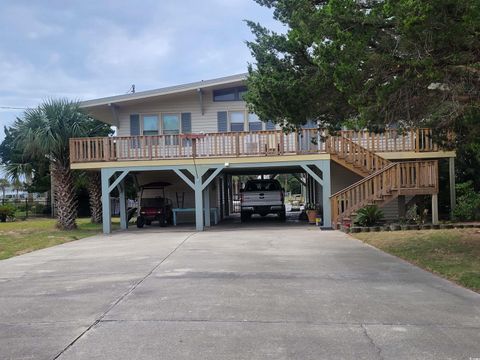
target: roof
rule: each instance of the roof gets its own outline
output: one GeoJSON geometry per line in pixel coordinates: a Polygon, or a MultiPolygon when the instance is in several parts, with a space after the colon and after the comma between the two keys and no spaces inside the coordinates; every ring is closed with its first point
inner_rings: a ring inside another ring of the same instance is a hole
{"type": "Polygon", "coordinates": [[[211,87],[236,82],[246,80],[247,76],[246,73],[239,74],[207,80],[205,80],[184,84],[161,88],[129,94],[113,96],[89,100],[80,102],[80,106],[84,108],[89,108],[104,105],[110,105],[122,102],[122,103],[136,100],[149,98],[195,90],[207,87],[211,87]]]}

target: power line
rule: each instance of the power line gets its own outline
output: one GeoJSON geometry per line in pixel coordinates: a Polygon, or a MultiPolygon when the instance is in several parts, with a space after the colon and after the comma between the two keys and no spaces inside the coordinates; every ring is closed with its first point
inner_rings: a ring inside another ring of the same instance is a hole
{"type": "Polygon", "coordinates": [[[0,106],[0,109],[5,109],[20,110],[26,110],[30,108],[24,107],[18,107],[4,106],[0,106]]]}

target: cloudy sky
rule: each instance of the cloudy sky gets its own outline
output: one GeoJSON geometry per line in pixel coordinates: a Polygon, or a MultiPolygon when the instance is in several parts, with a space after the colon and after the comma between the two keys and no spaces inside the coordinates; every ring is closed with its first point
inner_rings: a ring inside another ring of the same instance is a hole
{"type": "Polygon", "coordinates": [[[247,63],[252,61],[244,41],[253,38],[243,19],[258,21],[270,28],[281,31],[281,27],[272,18],[271,11],[261,7],[252,0],[84,0],[80,1],[60,0],[0,0],[0,141],[3,137],[3,125],[11,124],[23,111],[10,108],[35,106],[45,98],[54,97],[65,97],[81,100],[126,93],[133,83],[138,91],[246,72],[247,63]]]}

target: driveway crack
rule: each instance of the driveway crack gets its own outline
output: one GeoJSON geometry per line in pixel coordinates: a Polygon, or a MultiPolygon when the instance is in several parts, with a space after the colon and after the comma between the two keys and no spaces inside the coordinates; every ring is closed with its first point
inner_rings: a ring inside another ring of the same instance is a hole
{"type": "Polygon", "coordinates": [[[363,332],[366,337],[374,348],[378,355],[379,359],[383,360],[382,351],[380,347],[375,343],[373,339],[368,333],[368,331],[365,325],[366,324],[362,324],[360,325],[363,330],[363,332]]]}
{"type": "Polygon", "coordinates": [[[53,359],[54,360],[58,359],[61,356],[88,332],[103,320],[106,315],[120,303],[140,285],[160,266],[171,256],[188,240],[192,237],[198,233],[191,233],[181,242],[166,256],[158,263],[143,277],[139,280],[115,301],[105,312],[91,324],[78,336],[56,355],[53,359]]]}

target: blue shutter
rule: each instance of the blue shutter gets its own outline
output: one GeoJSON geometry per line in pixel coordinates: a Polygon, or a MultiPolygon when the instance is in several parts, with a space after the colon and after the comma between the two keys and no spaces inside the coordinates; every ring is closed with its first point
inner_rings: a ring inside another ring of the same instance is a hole
{"type": "Polygon", "coordinates": [[[187,134],[192,132],[191,113],[182,113],[181,116],[181,125],[182,133],[187,134]]]}
{"type": "Polygon", "coordinates": [[[276,128],[275,122],[274,124],[271,120],[270,120],[266,122],[266,130],[275,130],[276,128]]]}
{"type": "Polygon", "coordinates": [[[217,112],[217,122],[218,132],[227,132],[228,130],[228,113],[225,111],[220,111],[222,112],[217,112]]]}
{"type": "Polygon", "coordinates": [[[140,135],[140,118],[138,114],[133,114],[131,115],[130,116],[130,135],[135,136],[140,135]]]}

